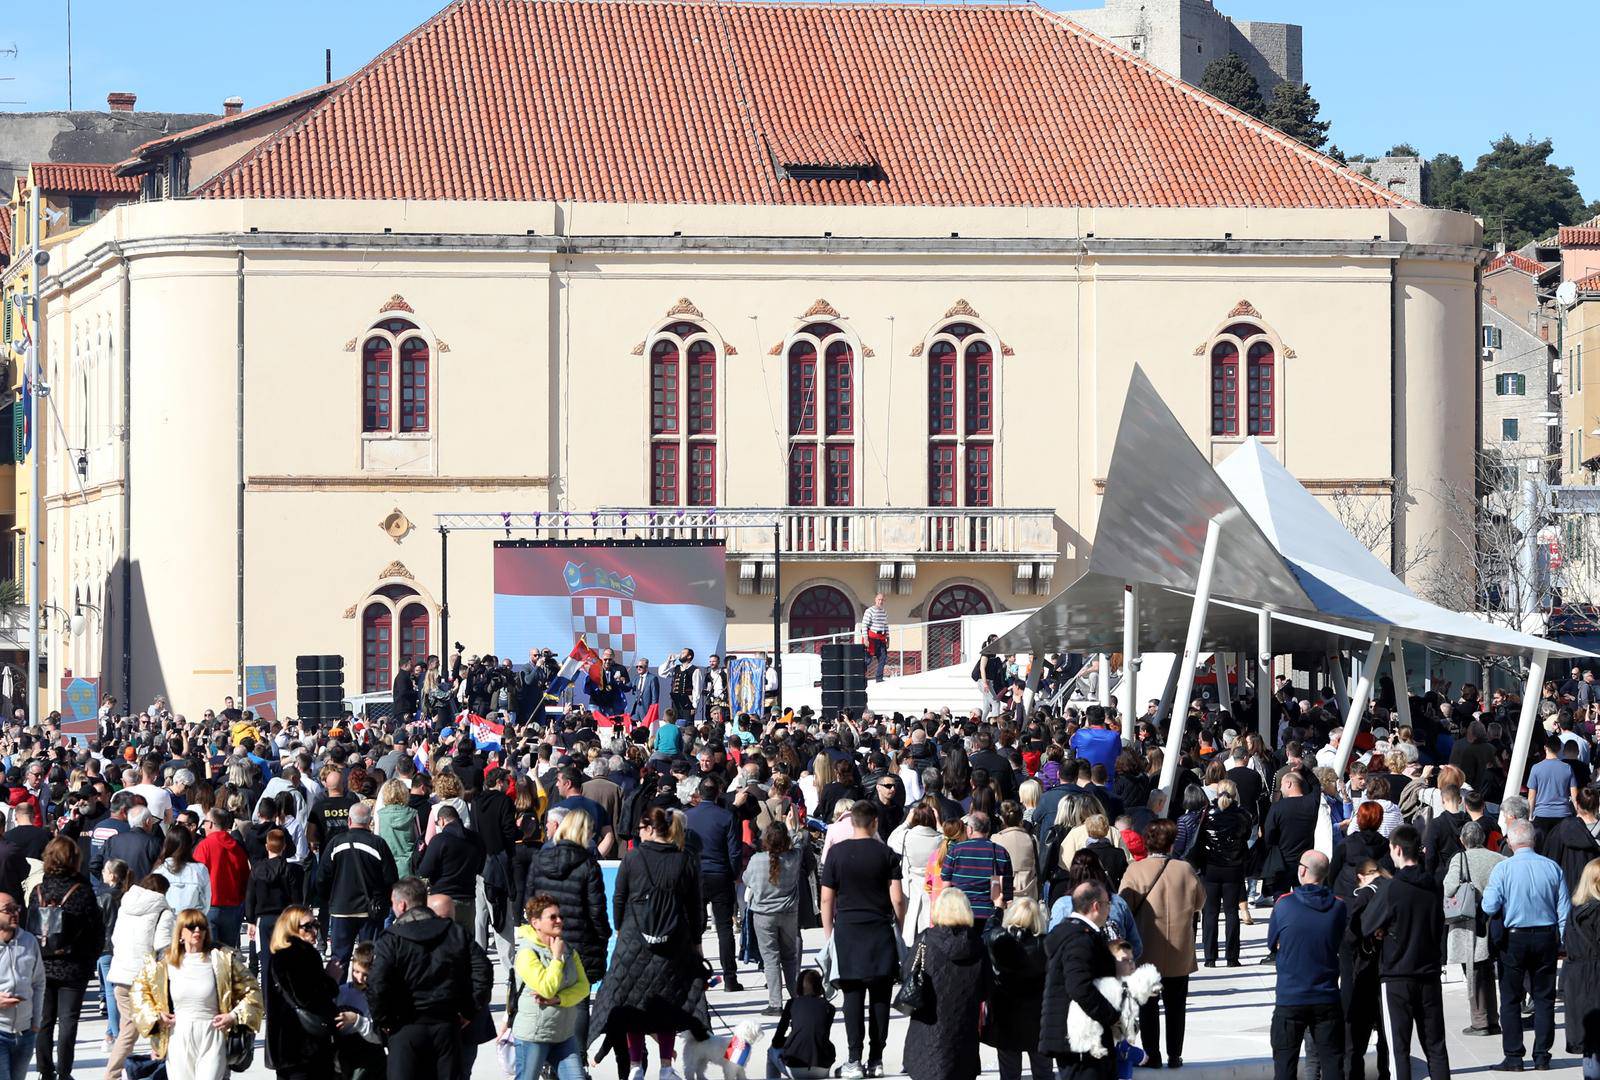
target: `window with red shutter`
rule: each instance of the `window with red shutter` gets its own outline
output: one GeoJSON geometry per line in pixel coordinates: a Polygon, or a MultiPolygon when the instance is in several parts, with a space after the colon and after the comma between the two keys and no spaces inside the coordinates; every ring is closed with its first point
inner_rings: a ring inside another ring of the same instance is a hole
{"type": "Polygon", "coordinates": [[[658,340],[652,348],[651,371],[652,434],[676,434],[679,430],[679,352],[675,342],[668,340],[658,340]]]}
{"type": "Polygon", "coordinates": [[[1250,346],[1248,353],[1247,387],[1248,433],[1253,435],[1270,436],[1275,435],[1275,359],[1273,347],[1265,341],[1258,341],[1250,346]]]}
{"type": "Polygon", "coordinates": [[[965,483],[966,505],[972,507],[987,507],[992,505],[992,473],[993,449],[991,444],[972,442],[965,446],[965,483]]]}
{"type": "Polygon", "coordinates": [[[391,430],[392,384],[392,346],[385,337],[372,337],[366,341],[363,351],[363,380],[364,390],[363,413],[363,432],[387,432],[391,430]]]}
{"type": "Polygon", "coordinates": [[[709,342],[701,340],[694,343],[688,349],[687,371],[688,385],[688,431],[690,435],[713,434],[716,430],[716,374],[715,349],[709,342]]]}
{"type": "Polygon", "coordinates": [[[401,343],[400,396],[400,432],[425,433],[429,428],[429,351],[425,340],[412,336],[401,343]]]}
{"type": "Polygon", "coordinates": [[[957,505],[956,464],[956,446],[954,442],[931,444],[929,451],[929,505],[936,507],[953,507],[957,505]]]}
{"type": "Polygon", "coordinates": [[[990,347],[985,341],[973,341],[966,349],[965,396],[966,432],[968,436],[993,434],[993,355],[990,347]]]}
{"type": "Polygon", "coordinates": [[[797,443],[790,446],[789,463],[789,504],[793,506],[816,506],[816,445],[807,443],[797,443]]]}
{"type": "Polygon", "coordinates": [[[1212,375],[1212,436],[1237,436],[1239,432],[1239,351],[1235,344],[1225,341],[1217,344],[1212,351],[1211,369],[1212,375]]]}
{"type": "Polygon", "coordinates": [[[831,506],[853,506],[853,447],[849,445],[828,445],[826,451],[826,505],[831,506]]]}
{"type": "Polygon", "coordinates": [[[679,485],[678,481],[679,447],[676,442],[652,443],[652,463],[651,504],[659,506],[678,506],[679,485]]]}
{"type": "Polygon", "coordinates": [[[687,506],[708,507],[716,504],[715,468],[716,449],[714,444],[708,443],[692,442],[689,446],[688,479],[688,493],[687,506]]]}
{"type": "Polygon", "coordinates": [[[391,689],[394,673],[392,615],[387,607],[379,603],[371,603],[364,609],[362,618],[363,634],[363,693],[380,693],[391,689]]]}
{"type": "Polygon", "coordinates": [[[852,350],[847,342],[835,341],[828,345],[826,355],[826,435],[853,435],[854,427],[854,379],[852,350]]]}

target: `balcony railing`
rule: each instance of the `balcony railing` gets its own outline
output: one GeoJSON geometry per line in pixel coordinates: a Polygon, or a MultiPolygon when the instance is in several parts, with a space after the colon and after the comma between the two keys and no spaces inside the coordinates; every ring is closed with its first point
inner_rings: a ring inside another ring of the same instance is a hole
{"type": "Polygon", "coordinates": [[[602,532],[594,523],[607,520],[614,526],[607,535],[616,535],[616,522],[625,522],[628,533],[650,539],[725,539],[730,555],[770,554],[776,526],[785,556],[820,556],[866,560],[892,557],[947,556],[1002,560],[1013,559],[1052,560],[1060,553],[1053,510],[1045,508],[960,508],[926,507],[893,508],[695,507],[611,507],[595,513],[546,514],[539,530],[549,537],[575,539],[602,532]]]}

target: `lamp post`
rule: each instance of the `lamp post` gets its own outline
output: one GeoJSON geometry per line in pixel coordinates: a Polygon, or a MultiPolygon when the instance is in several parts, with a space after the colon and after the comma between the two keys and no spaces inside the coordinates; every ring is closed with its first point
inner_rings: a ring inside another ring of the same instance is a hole
{"type": "Polygon", "coordinates": [[[40,233],[42,226],[38,185],[34,185],[30,195],[29,234],[34,262],[31,285],[30,310],[31,327],[25,380],[30,390],[28,404],[29,501],[27,579],[29,602],[28,620],[29,646],[27,681],[27,721],[30,725],[38,723],[39,675],[39,624],[42,598],[39,577],[39,536],[41,508],[39,453],[43,446],[38,438],[39,400],[42,390],[40,383],[41,291],[42,277],[49,263],[49,253],[42,249],[40,233]]]}

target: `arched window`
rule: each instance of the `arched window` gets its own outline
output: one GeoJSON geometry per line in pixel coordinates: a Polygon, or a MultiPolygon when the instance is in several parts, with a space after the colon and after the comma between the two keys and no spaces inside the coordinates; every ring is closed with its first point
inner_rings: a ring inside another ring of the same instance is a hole
{"type": "Polygon", "coordinates": [[[376,602],[367,604],[362,613],[363,635],[363,693],[378,693],[391,688],[394,672],[393,639],[393,617],[388,606],[376,602]]]}
{"type": "Polygon", "coordinates": [[[400,656],[409,663],[427,657],[429,649],[429,616],[425,607],[417,603],[407,604],[400,614],[400,656]]]}
{"type": "Polygon", "coordinates": [[[940,328],[928,348],[928,408],[929,421],[928,504],[935,507],[983,507],[993,505],[996,466],[995,439],[996,431],[995,348],[977,325],[957,321],[940,328]]]}
{"type": "Polygon", "coordinates": [[[788,348],[789,505],[816,506],[820,497],[824,506],[854,506],[855,447],[857,402],[854,346],[839,327],[831,323],[809,324],[797,333],[788,348]],[[819,388],[822,395],[822,423],[819,431],[819,388]],[[818,370],[818,357],[823,357],[822,370],[818,370]],[[821,491],[818,482],[819,467],[821,471],[821,491]]]}
{"type": "Polygon", "coordinates": [[[956,584],[943,589],[929,602],[927,613],[928,626],[926,634],[928,645],[927,669],[947,667],[961,663],[961,625],[959,621],[963,616],[992,613],[993,608],[987,596],[977,588],[964,584],[956,584]]]}
{"type": "Polygon", "coordinates": [[[857,620],[855,610],[849,599],[839,589],[825,585],[816,585],[806,589],[798,595],[790,606],[789,625],[790,638],[798,651],[820,652],[827,638],[853,633],[857,620]]]}
{"type": "Polygon", "coordinates": [[[650,494],[652,506],[713,506],[717,498],[717,349],[701,325],[678,321],[659,332],[650,348],[650,429],[651,449],[650,494]]]}
{"type": "Polygon", "coordinates": [[[409,320],[395,317],[379,323],[371,329],[362,346],[363,370],[362,425],[366,433],[425,433],[429,430],[431,378],[429,344],[419,328],[409,320]],[[396,407],[395,389],[399,388],[398,411],[396,407]],[[398,374],[395,370],[397,349],[399,353],[398,374]]]}
{"type": "Polygon", "coordinates": [[[1238,323],[1227,326],[1210,349],[1211,407],[1211,434],[1215,437],[1237,437],[1241,435],[1273,436],[1277,434],[1275,396],[1277,383],[1274,346],[1260,327],[1250,323],[1238,323]]]}

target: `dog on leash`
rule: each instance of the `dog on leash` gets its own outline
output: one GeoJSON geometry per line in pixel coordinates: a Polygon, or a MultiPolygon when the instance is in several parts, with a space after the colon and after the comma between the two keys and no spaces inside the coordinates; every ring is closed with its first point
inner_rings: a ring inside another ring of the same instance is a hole
{"type": "Polygon", "coordinates": [[[708,1069],[721,1069],[722,1080],[747,1080],[747,1066],[754,1056],[754,1047],[766,1037],[760,1025],[747,1021],[734,1028],[731,1035],[723,1036],[714,1034],[704,1040],[686,1039],[682,1056],[685,1080],[706,1080],[708,1069]]]}
{"type": "MultiPolygon", "coordinates": [[[[1095,980],[1094,985],[1097,991],[1119,1011],[1120,1019],[1113,1032],[1113,1042],[1125,1038],[1136,1041],[1139,1031],[1139,1007],[1160,992],[1161,975],[1153,965],[1144,964],[1123,978],[1108,977],[1095,980]]],[[[1074,1002],[1068,1006],[1068,1043],[1073,1051],[1097,1058],[1104,1058],[1109,1052],[1103,1044],[1103,1027],[1074,1002]]]]}

